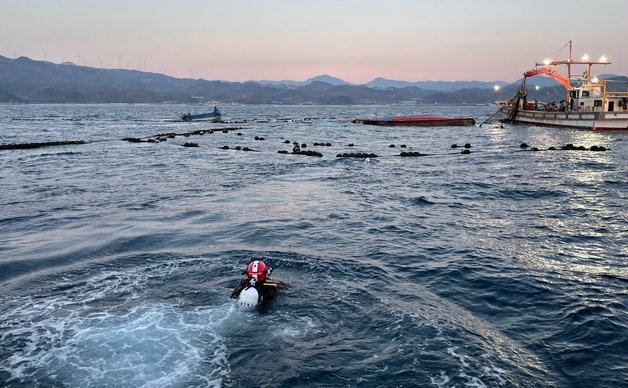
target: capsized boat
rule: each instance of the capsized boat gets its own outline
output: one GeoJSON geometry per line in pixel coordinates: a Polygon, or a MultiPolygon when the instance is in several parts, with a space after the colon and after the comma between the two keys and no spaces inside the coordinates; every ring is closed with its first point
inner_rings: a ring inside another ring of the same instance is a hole
{"type": "Polygon", "coordinates": [[[475,121],[473,118],[453,117],[434,115],[418,115],[416,116],[401,116],[385,118],[352,119],[352,123],[360,123],[368,125],[393,126],[427,126],[431,127],[440,126],[466,126],[475,125],[475,121]]]}
{"type": "Polygon", "coordinates": [[[570,59],[554,61],[547,58],[543,63],[536,63],[534,69],[524,73],[524,80],[516,95],[509,101],[496,101],[498,108],[508,116],[505,122],[522,123],[546,126],[594,130],[628,130],[628,81],[603,80],[591,75],[591,65],[610,65],[608,59],[604,56],[598,61],[592,61],[585,55],[581,61],[574,61],[572,57],[572,42],[568,41],[570,59]],[[546,74],[555,80],[566,89],[566,100],[561,101],[560,105],[550,104],[542,104],[537,101],[530,102],[527,98],[528,94],[525,86],[527,78],[541,74],[546,74]],[[583,73],[573,74],[571,67],[575,65],[585,65],[586,69],[583,73]],[[566,78],[554,68],[558,65],[567,65],[568,73],[566,78]]]}
{"type": "Polygon", "coordinates": [[[180,117],[181,121],[214,121],[219,120],[222,115],[220,111],[214,106],[214,111],[209,113],[199,114],[195,114],[193,115],[189,113],[184,114],[180,117]]]}

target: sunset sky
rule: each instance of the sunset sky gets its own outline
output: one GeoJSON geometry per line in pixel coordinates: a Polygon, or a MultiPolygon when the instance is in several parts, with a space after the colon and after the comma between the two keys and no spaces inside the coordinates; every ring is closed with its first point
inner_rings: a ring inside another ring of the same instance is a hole
{"type": "Polygon", "coordinates": [[[626,24],[628,12],[628,0],[569,1],[557,0],[497,0],[331,1],[231,0],[221,1],[199,0],[176,1],[154,0],[95,1],[85,0],[0,0],[0,55],[11,58],[22,56],[59,63],[65,61],[96,67],[135,69],[168,74],[173,76],[235,81],[258,80],[302,80],[326,73],[354,83],[365,83],[377,77],[408,81],[447,80],[515,81],[526,70],[547,57],[568,57],[568,48],[561,49],[570,40],[574,41],[574,60],[586,53],[595,59],[606,54],[612,65],[597,68],[597,72],[628,75],[628,56],[626,24]]]}

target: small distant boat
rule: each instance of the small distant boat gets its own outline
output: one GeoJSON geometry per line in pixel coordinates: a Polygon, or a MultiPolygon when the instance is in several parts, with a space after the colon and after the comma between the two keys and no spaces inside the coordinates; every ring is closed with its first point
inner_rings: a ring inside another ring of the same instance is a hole
{"type": "Polygon", "coordinates": [[[436,126],[470,126],[475,125],[476,121],[472,118],[452,117],[433,115],[419,115],[415,116],[403,116],[384,118],[355,119],[351,121],[354,123],[360,123],[368,125],[393,126],[427,126],[431,127],[436,126]]]}
{"type": "Polygon", "coordinates": [[[184,114],[180,117],[181,121],[187,121],[185,122],[194,121],[216,121],[220,119],[222,115],[220,111],[214,106],[214,111],[210,113],[198,114],[193,115],[189,113],[184,114]]]}

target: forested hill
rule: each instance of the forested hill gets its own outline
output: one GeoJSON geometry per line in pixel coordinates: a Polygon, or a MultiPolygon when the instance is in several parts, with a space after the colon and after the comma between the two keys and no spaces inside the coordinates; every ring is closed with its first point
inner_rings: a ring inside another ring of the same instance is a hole
{"type": "MultiPolygon", "coordinates": [[[[0,56],[0,103],[208,103],[283,104],[382,104],[401,103],[424,104],[488,104],[500,99],[508,99],[514,95],[518,84],[505,85],[498,93],[492,88],[478,87],[439,91],[414,86],[378,88],[339,82],[328,76],[320,76],[299,84],[287,82],[281,83],[209,81],[201,79],[185,79],[154,73],[120,69],[104,69],[80,66],[70,63],[57,64],[44,61],[35,61],[25,57],[11,59],[0,56]]],[[[565,95],[560,86],[544,87],[538,98],[542,100],[560,100],[565,95]]]]}

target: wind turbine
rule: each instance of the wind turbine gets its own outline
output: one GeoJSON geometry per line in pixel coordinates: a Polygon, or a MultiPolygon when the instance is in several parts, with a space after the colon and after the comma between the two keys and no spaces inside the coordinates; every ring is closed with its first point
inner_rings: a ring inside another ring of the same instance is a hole
{"type": "Polygon", "coordinates": [[[118,69],[121,69],[121,61],[123,52],[121,53],[116,55],[118,58],[118,69]]]}
{"type": "Polygon", "coordinates": [[[81,64],[81,60],[82,58],[80,54],[80,50],[78,54],[76,57],[73,57],[77,59],[77,65],[80,66],[81,64]]]}
{"type": "Polygon", "coordinates": [[[142,61],[142,69],[145,73],[146,69],[146,57],[140,57],[142,61]]]}

